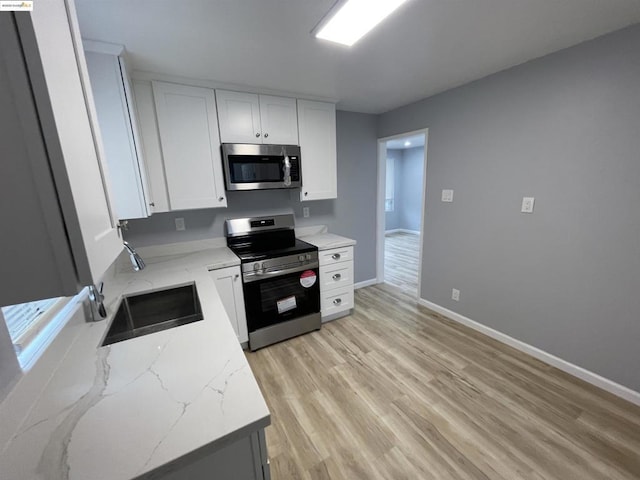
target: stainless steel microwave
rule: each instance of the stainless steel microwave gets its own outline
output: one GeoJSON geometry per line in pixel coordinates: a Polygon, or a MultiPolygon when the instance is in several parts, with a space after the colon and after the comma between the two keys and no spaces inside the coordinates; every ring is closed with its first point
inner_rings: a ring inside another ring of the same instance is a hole
{"type": "Polygon", "coordinates": [[[226,190],[248,190],[296,188],[301,186],[300,147],[292,145],[230,144],[226,143],[221,146],[223,164],[225,175],[226,190]]]}

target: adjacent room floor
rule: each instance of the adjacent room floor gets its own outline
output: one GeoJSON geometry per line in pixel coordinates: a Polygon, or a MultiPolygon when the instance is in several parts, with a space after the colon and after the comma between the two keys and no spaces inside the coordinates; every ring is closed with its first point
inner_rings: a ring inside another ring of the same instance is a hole
{"type": "Polygon", "coordinates": [[[402,232],[393,232],[385,235],[384,268],[384,272],[385,282],[398,287],[409,294],[417,297],[418,266],[419,258],[419,244],[420,236],[417,234],[402,232]]]}
{"type": "Polygon", "coordinates": [[[272,414],[272,424],[266,430],[273,479],[453,479],[559,479],[640,479],[640,408],[622,400],[418,305],[413,297],[392,286],[380,285],[357,290],[355,314],[324,325],[321,330],[247,354],[272,414]]]}

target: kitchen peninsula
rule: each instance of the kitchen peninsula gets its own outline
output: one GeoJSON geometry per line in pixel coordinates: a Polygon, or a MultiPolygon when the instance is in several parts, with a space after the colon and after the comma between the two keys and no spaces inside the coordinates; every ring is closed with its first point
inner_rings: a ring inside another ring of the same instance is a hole
{"type": "MultiPolygon", "coordinates": [[[[49,380],[42,385],[25,377],[0,407],[3,477],[13,479],[66,479],[201,478],[206,469],[215,468],[221,478],[269,478],[263,429],[271,422],[268,409],[239,344],[208,269],[237,265],[240,261],[225,247],[147,259],[147,268],[140,272],[133,272],[126,256],[121,256],[106,274],[104,290],[109,315],[105,322],[85,323],[82,315],[76,315],[60,334],[43,359],[58,366],[38,366],[50,369],[49,380]],[[160,289],[194,282],[200,299],[204,320],[102,347],[101,343],[122,295],[160,289]],[[41,391],[34,399],[34,388],[41,391]],[[50,358],[61,352],[60,358],[50,358]],[[8,431],[13,421],[15,429],[8,431]]],[[[35,369],[30,374],[48,376],[35,369]]]]}

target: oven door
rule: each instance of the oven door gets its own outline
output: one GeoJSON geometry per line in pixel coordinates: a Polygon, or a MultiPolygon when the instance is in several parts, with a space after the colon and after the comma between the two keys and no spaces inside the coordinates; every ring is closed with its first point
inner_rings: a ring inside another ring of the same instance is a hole
{"type": "Polygon", "coordinates": [[[243,284],[243,288],[248,330],[251,332],[283,322],[307,315],[320,312],[319,269],[316,263],[315,266],[298,268],[297,271],[274,275],[267,274],[263,278],[259,277],[243,284]]]}

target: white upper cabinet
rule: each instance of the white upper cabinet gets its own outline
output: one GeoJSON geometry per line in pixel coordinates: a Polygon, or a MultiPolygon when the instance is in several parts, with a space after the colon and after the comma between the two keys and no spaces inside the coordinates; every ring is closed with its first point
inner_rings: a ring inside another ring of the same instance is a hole
{"type": "Polygon", "coordinates": [[[0,190],[0,216],[3,224],[15,227],[0,242],[0,262],[2,266],[4,285],[0,295],[0,306],[15,303],[77,293],[82,286],[97,282],[122,250],[123,246],[109,200],[107,166],[102,160],[100,133],[93,109],[93,101],[73,1],[52,0],[44,3],[28,15],[16,15],[14,24],[9,14],[0,16],[0,86],[0,122],[3,126],[0,143],[7,148],[0,190]]]}
{"type": "Polygon", "coordinates": [[[300,196],[301,201],[337,198],[337,162],[336,139],[336,112],[334,104],[299,99],[297,103],[298,111],[299,137],[301,153],[302,179],[302,186],[300,196]]]}
{"type": "Polygon", "coordinates": [[[84,41],[86,59],[107,163],[111,182],[113,201],[118,219],[146,218],[152,213],[153,202],[150,198],[146,180],[146,168],[143,160],[141,144],[137,132],[137,121],[124,60],[120,55],[123,51],[122,47],[88,41],[84,41]]]}
{"type": "Polygon", "coordinates": [[[216,90],[217,107],[220,126],[220,138],[223,143],[286,144],[298,145],[298,132],[296,102],[294,98],[272,96],[221,90],[216,90]]]}
{"type": "Polygon", "coordinates": [[[220,138],[223,143],[262,143],[262,136],[260,116],[260,107],[258,95],[230,91],[216,90],[216,96],[218,112],[218,117],[220,124],[220,138]]]}
{"type": "Polygon", "coordinates": [[[259,95],[260,113],[262,132],[262,143],[290,145],[298,145],[298,123],[296,104],[296,99],[292,98],[263,95],[259,95]]]}
{"type": "Polygon", "coordinates": [[[214,90],[154,81],[152,85],[156,111],[170,209],[175,210],[220,207],[226,207],[227,203],[225,195],[214,90]]]}

